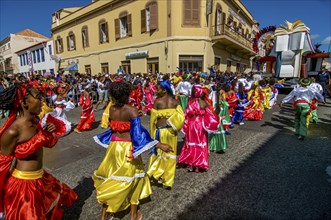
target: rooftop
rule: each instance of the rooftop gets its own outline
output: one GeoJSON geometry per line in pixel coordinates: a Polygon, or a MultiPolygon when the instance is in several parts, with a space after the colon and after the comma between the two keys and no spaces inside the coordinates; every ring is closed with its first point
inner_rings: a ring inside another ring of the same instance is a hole
{"type": "Polygon", "coordinates": [[[18,35],[33,37],[39,38],[50,39],[44,36],[29,29],[25,29],[25,30],[15,33],[17,35],[18,35]]]}

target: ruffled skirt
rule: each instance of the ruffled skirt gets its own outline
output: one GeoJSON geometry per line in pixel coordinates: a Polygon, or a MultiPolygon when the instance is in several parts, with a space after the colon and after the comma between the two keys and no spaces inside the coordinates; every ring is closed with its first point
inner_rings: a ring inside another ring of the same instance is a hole
{"type": "Polygon", "coordinates": [[[61,219],[63,214],[62,206],[71,206],[78,197],[76,193],[70,188],[66,184],[62,183],[50,174],[42,170],[29,172],[25,172],[14,170],[13,174],[8,179],[4,188],[5,195],[4,200],[6,215],[6,219],[16,219],[14,220],[25,219],[33,220],[36,219],[61,219]],[[31,175],[35,175],[36,172],[41,172],[41,178],[31,179],[31,175]]]}
{"type": "Polygon", "coordinates": [[[172,187],[174,181],[176,169],[176,163],[177,141],[177,136],[172,133],[170,128],[163,128],[165,129],[160,129],[160,142],[163,143],[167,144],[171,146],[173,150],[173,152],[166,153],[159,149],[157,151],[157,155],[153,154],[149,159],[148,168],[148,172],[147,172],[150,177],[154,177],[157,180],[161,181],[164,186],[167,186],[172,187]]]}
{"type": "Polygon", "coordinates": [[[143,162],[141,156],[135,159],[128,156],[132,154],[132,145],[131,141],[124,140],[113,136],[111,143],[107,149],[106,154],[98,169],[94,173],[92,177],[94,181],[94,185],[96,189],[97,199],[100,204],[106,204],[108,207],[107,212],[115,213],[127,209],[132,204],[138,205],[142,199],[146,198],[152,194],[152,190],[148,176],[145,174],[143,162]]]}

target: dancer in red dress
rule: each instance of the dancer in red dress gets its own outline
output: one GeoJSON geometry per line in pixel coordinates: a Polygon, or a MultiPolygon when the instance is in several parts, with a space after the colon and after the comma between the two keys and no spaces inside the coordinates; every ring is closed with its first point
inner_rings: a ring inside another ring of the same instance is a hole
{"type": "Polygon", "coordinates": [[[15,85],[0,93],[0,110],[10,110],[10,115],[6,122],[0,129],[0,218],[9,219],[27,219],[31,220],[40,219],[61,219],[63,214],[62,206],[71,206],[73,202],[77,199],[76,193],[65,184],[62,183],[42,168],[43,156],[43,147],[51,148],[58,142],[54,132],[58,129],[54,123],[48,123],[42,128],[37,117],[41,110],[41,101],[43,97],[42,93],[37,89],[30,86],[15,85]]]}
{"type": "Polygon", "coordinates": [[[90,98],[89,92],[91,87],[89,86],[91,85],[87,85],[83,93],[80,97],[79,104],[81,106],[82,110],[81,117],[80,115],[80,120],[78,124],[74,130],[77,133],[81,133],[82,131],[86,131],[91,129],[93,123],[95,118],[94,117],[93,104],[90,98]]]}

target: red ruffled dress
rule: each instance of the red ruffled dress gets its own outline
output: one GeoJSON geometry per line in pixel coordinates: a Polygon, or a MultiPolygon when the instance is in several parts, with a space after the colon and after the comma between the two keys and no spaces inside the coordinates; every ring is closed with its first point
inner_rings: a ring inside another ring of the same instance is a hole
{"type": "Polygon", "coordinates": [[[76,128],[77,129],[80,131],[83,131],[90,130],[95,119],[94,114],[92,102],[89,96],[85,97],[83,94],[80,96],[79,105],[81,106],[82,110],[81,117],[80,115],[80,120],[76,128]]]}
{"type": "Polygon", "coordinates": [[[28,157],[41,147],[52,148],[56,143],[58,139],[50,133],[45,131],[40,127],[38,133],[28,141],[17,145],[13,154],[14,155],[7,156],[0,154],[0,213],[5,211],[5,219],[30,219],[61,219],[63,214],[62,206],[71,206],[78,197],[76,193],[69,187],[66,184],[62,183],[50,174],[44,170],[26,172],[16,170],[10,171],[10,168],[14,158],[21,159],[28,157]],[[40,174],[40,178],[29,178],[29,172],[36,177],[36,172],[40,174]],[[20,173],[24,175],[19,176],[20,173]]]}

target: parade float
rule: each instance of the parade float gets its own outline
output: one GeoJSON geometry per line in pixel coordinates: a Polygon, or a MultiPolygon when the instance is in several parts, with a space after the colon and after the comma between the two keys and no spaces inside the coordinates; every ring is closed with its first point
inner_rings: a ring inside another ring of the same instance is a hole
{"type": "Polygon", "coordinates": [[[269,26],[260,30],[255,36],[253,40],[253,49],[256,54],[256,55],[253,60],[255,62],[256,66],[256,70],[259,71],[264,69],[264,72],[274,74],[275,72],[275,65],[276,57],[271,55],[270,54],[272,49],[274,45],[274,34],[276,27],[277,26],[269,26]]]}
{"type": "Polygon", "coordinates": [[[293,23],[286,21],[286,25],[282,25],[278,28],[271,26],[264,28],[257,33],[253,41],[253,50],[257,53],[254,59],[257,63],[257,66],[262,68],[256,70],[262,70],[266,73],[270,73],[274,76],[281,79],[286,78],[297,79],[303,77],[305,78],[309,76],[317,75],[318,71],[321,69],[324,58],[329,58],[329,53],[325,53],[318,50],[319,44],[315,44],[315,48],[313,47],[310,35],[310,30],[301,20],[295,20],[293,23]]]}

